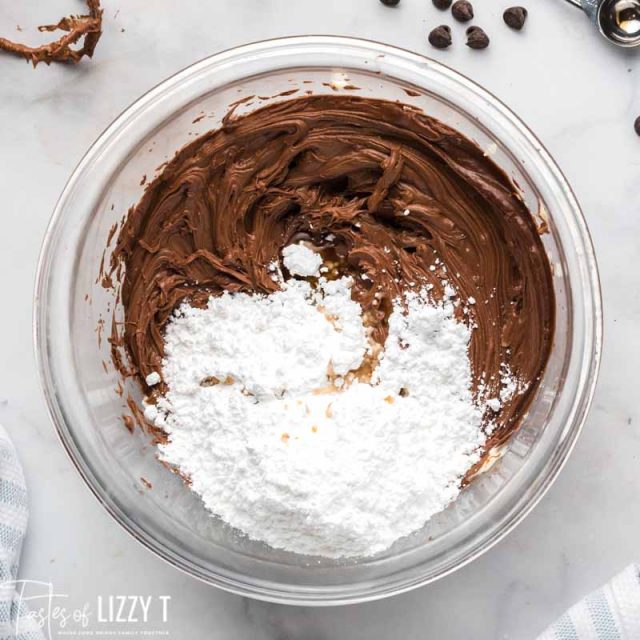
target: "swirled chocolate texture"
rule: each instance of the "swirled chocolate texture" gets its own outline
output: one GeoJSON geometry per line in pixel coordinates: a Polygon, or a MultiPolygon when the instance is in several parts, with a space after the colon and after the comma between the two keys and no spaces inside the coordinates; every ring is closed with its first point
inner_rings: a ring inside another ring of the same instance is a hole
{"type": "Polygon", "coordinates": [[[443,299],[445,280],[457,291],[459,318],[474,325],[469,353],[477,392],[486,398],[498,395],[505,363],[521,385],[521,391],[501,407],[490,443],[502,442],[517,425],[535,392],[550,353],[554,324],[554,297],[550,267],[535,222],[510,179],[473,142],[454,130],[409,105],[347,96],[317,95],[270,104],[247,115],[226,117],[220,129],[207,133],[181,149],[147,189],[139,204],[128,213],[112,255],[112,267],[125,273],[120,287],[126,322],[113,334],[114,354],[119,344],[125,347],[130,371],[138,376],[143,387],[145,375],[161,369],[164,326],[178,304],[187,299],[194,305],[204,305],[210,295],[240,291],[270,293],[279,287],[268,267],[280,259],[283,246],[305,239],[319,248],[340,273],[354,275],[353,296],[362,306],[377,343],[384,344],[392,301],[404,291],[430,285],[435,300],[443,299]]]}

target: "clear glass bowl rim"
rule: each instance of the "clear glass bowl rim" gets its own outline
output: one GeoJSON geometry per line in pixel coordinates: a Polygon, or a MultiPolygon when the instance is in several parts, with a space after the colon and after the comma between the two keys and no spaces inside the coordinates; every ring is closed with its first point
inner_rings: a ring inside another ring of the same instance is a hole
{"type": "Polygon", "coordinates": [[[601,291],[594,249],[584,217],[571,187],[550,154],[529,128],[497,97],[464,75],[437,61],[405,49],[371,40],[344,36],[314,35],[268,39],[234,47],[205,58],[172,75],[144,94],[122,112],[98,137],[75,168],[58,200],[45,234],[37,268],[33,312],[33,328],[36,363],[50,416],[62,444],[87,486],[115,520],[139,542],[171,565],[200,580],[237,594],[264,600],[289,604],[322,605],[348,604],[373,600],[395,595],[437,580],[464,566],[491,548],[517,526],[538,503],[553,483],[572,450],[583,425],[593,398],[601,359],[603,326],[601,291]],[[552,463],[514,506],[507,521],[454,565],[433,575],[395,577],[392,585],[368,584],[362,592],[330,593],[331,589],[302,596],[274,584],[272,590],[262,585],[248,584],[240,574],[232,578],[205,574],[192,564],[160,545],[137,526],[127,514],[122,512],[107,493],[98,484],[75,444],[73,432],[66,423],[59,406],[49,363],[47,320],[48,269],[56,246],[56,232],[64,215],[67,198],[91,160],[123,123],[143,111],[146,105],[166,91],[206,68],[210,71],[219,63],[249,55],[259,55],[305,44],[334,48],[345,46],[397,57],[414,64],[424,64],[463,86],[484,100],[530,144],[537,148],[540,160],[561,190],[573,213],[571,223],[575,237],[580,241],[580,257],[590,288],[590,309],[584,310],[592,320],[585,347],[591,354],[589,369],[583,377],[572,407],[574,419],[552,463]]]}

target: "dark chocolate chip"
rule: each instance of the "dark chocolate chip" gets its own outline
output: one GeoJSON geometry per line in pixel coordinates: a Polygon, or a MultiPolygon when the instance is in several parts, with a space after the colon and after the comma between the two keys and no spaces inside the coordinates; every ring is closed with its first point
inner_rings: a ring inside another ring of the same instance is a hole
{"type": "Polygon", "coordinates": [[[504,22],[511,28],[517,30],[521,30],[525,24],[528,14],[528,12],[526,8],[519,6],[514,6],[506,9],[503,15],[504,22]]]}
{"type": "Polygon", "coordinates": [[[452,0],[432,0],[434,6],[440,10],[444,10],[449,9],[452,3],[452,0]]]}
{"type": "Polygon", "coordinates": [[[637,135],[640,136],[640,116],[635,120],[634,124],[634,128],[637,135]]]}
{"type": "Polygon", "coordinates": [[[488,47],[490,43],[490,39],[489,38],[482,28],[475,26],[471,26],[466,30],[467,38],[467,46],[473,49],[484,49],[488,47]]]}
{"type": "Polygon", "coordinates": [[[467,22],[474,18],[473,5],[467,0],[457,0],[453,3],[452,10],[452,14],[455,19],[461,22],[467,22]]]}
{"type": "Polygon", "coordinates": [[[429,34],[428,39],[430,44],[436,48],[441,49],[447,49],[452,43],[451,30],[449,26],[445,25],[441,25],[433,29],[429,34]]]}
{"type": "Polygon", "coordinates": [[[400,0],[380,0],[380,2],[386,6],[393,7],[397,6],[399,4],[400,0]]]}

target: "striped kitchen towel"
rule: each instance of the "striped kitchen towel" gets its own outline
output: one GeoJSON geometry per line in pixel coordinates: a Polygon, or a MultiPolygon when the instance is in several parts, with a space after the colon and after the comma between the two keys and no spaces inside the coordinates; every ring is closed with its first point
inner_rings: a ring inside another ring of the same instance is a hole
{"type": "Polygon", "coordinates": [[[23,539],[26,531],[28,516],[28,507],[26,487],[23,471],[12,443],[4,429],[0,424],[0,640],[42,640],[43,636],[38,623],[32,616],[22,597],[24,590],[22,584],[17,581],[17,573],[23,539]]]}
{"type": "Polygon", "coordinates": [[[592,593],[571,608],[554,624],[541,635],[537,640],[640,640],[640,565],[631,565],[600,589],[592,593]]]}

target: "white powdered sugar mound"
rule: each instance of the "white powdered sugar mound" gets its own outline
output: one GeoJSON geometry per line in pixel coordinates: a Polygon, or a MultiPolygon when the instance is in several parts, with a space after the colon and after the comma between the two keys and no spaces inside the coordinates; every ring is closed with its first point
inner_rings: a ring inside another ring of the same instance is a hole
{"type": "Polygon", "coordinates": [[[322,263],[322,258],[320,254],[314,251],[302,243],[288,245],[282,250],[283,264],[292,275],[297,275],[305,277],[317,276],[322,263]]]}
{"type": "Polygon", "coordinates": [[[350,298],[350,277],[328,282],[320,277],[316,288],[302,279],[283,282],[281,291],[268,295],[227,294],[211,299],[205,310],[182,305],[166,329],[163,377],[170,390],[158,402],[155,423],[169,434],[168,444],[159,445],[162,459],[178,468],[210,511],[254,539],[297,553],[335,557],[368,556],[384,550],[398,539],[418,529],[459,495],[461,478],[478,459],[486,436],[483,430],[483,408],[474,404],[468,349],[471,329],[454,319],[452,304],[434,305],[423,291],[397,301],[389,321],[389,335],[370,381],[362,382],[350,374],[372,353],[360,306],[350,298]]]}
{"type": "MultiPolygon", "coordinates": [[[[225,293],[218,297],[211,297],[206,309],[199,309],[183,304],[167,327],[165,337],[166,360],[163,367],[164,380],[172,387],[168,398],[188,397],[201,389],[201,382],[208,378],[233,381],[235,394],[241,390],[256,401],[298,394],[327,384],[327,363],[331,360],[336,374],[343,375],[360,364],[368,345],[361,319],[361,307],[350,298],[350,281],[343,279],[325,284],[315,292],[307,281],[291,280],[279,291],[269,296],[225,293]],[[318,309],[317,304],[323,305],[336,319],[334,327],[318,309]]],[[[203,415],[203,423],[207,423],[208,415],[203,415]]]]}

